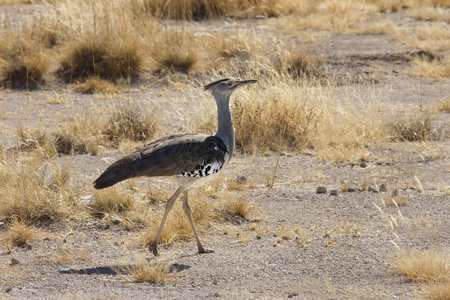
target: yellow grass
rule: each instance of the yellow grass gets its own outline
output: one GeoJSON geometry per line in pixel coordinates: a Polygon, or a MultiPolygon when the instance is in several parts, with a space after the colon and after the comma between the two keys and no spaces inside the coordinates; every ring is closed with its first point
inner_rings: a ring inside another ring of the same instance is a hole
{"type": "Polygon", "coordinates": [[[13,88],[26,89],[33,89],[43,83],[44,75],[49,66],[49,59],[43,45],[31,39],[27,36],[22,36],[9,32],[4,33],[0,33],[0,82],[5,86],[13,88]]]}
{"type": "Polygon", "coordinates": [[[24,222],[15,218],[9,226],[7,231],[5,235],[1,240],[3,245],[8,248],[11,248],[11,246],[22,246],[26,244],[36,236],[38,232],[34,228],[29,226],[24,222]]]}
{"type": "Polygon", "coordinates": [[[423,56],[416,56],[411,60],[412,68],[412,74],[416,76],[427,77],[437,81],[442,81],[450,79],[450,54],[447,54],[446,56],[440,59],[439,58],[431,59],[427,58],[423,56]]]}
{"type": "Polygon", "coordinates": [[[166,262],[156,260],[152,261],[148,261],[142,256],[136,256],[136,264],[134,265],[121,266],[116,268],[117,272],[126,276],[132,281],[138,282],[142,282],[159,283],[171,280],[175,280],[176,276],[171,271],[171,264],[166,262]]]}
{"type": "Polygon", "coordinates": [[[77,211],[78,201],[76,200],[77,190],[73,188],[67,174],[62,172],[48,164],[44,164],[39,158],[21,162],[2,162],[0,165],[0,196],[2,200],[2,204],[0,207],[0,219],[5,220],[10,220],[19,219],[24,222],[28,223],[40,220],[45,221],[58,221],[66,219],[72,216],[77,211]],[[48,180],[47,175],[51,176],[52,180],[48,180]]]}
{"type": "Polygon", "coordinates": [[[450,257],[448,251],[444,250],[425,250],[399,251],[394,258],[392,258],[390,262],[392,272],[406,275],[410,280],[414,281],[435,282],[437,281],[449,283],[450,281],[450,257]]]}

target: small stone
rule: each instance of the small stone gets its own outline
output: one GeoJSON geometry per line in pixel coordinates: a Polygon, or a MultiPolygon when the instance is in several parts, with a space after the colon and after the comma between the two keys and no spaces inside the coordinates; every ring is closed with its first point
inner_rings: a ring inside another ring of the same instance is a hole
{"type": "Polygon", "coordinates": [[[17,259],[13,258],[11,260],[10,266],[19,265],[20,263],[17,259]]]}
{"type": "Polygon", "coordinates": [[[331,190],[330,191],[330,195],[338,195],[338,191],[335,189],[331,190]]]}
{"type": "Polygon", "coordinates": [[[378,192],[374,186],[370,185],[368,189],[369,192],[378,192]]]}
{"type": "Polygon", "coordinates": [[[5,292],[9,293],[10,292],[12,291],[12,287],[11,286],[7,286],[9,287],[6,287],[5,292]]]}
{"type": "Polygon", "coordinates": [[[347,192],[354,192],[357,190],[353,188],[349,188],[348,187],[347,192]]]}
{"type": "Polygon", "coordinates": [[[327,191],[326,187],[320,186],[318,188],[317,186],[316,193],[318,194],[322,194],[327,193],[327,191]]]}
{"type": "Polygon", "coordinates": [[[360,163],[360,167],[362,168],[366,168],[368,164],[367,162],[363,161],[360,163]]]}
{"type": "Polygon", "coordinates": [[[379,190],[381,192],[387,192],[387,190],[386,183],[385,185],[384,183],[380,185],[379,190]]]}

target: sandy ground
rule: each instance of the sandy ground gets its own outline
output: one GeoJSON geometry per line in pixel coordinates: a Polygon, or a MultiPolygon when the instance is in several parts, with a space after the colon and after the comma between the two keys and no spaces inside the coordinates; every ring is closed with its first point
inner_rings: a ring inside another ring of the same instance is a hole
{"type": "MultiPolygon", "coordinates": [[[[207,247],[215,249],[215,254],[197,255],[194,240],[160,248],[162,259],[171,263],[176,279],[158,284],[130,282],[116,272],[115,267],[133,264],[136,254],[152,259],[152,255],[135,242],[136,231],[127,231],[117,225],[107,226],[101,221],[54,224],[45,230],[52,232],[52,238],[31,242],[30,247],[14,248],[12,252],[0,251],[0,297],[10,299],[122,299],[126,298],[143,299],[283,299],[412,299],[424,296],[420,286],[390,271],[388,262],[398,249],[429,248],[450,249],[450,200],[444,189],[450,186],[450,158],[425,158],[420,146],[401,143],[387,143],[380,149],[369,149],[373,154],[366,167],[320,160],[310,155],[281,156],[274,187],[270,190],[265,183],[265,174],[271,174],[275,168],[277,156],[246,156],[238,153],[224,172],[224,177],[244,176],[256,186],[249,189],[252,202],[261,204],[257,218],[264,231],[260,235],[249,228],[253,221],[211,227],[201,231],[201,237],[207,247]],[[49,263],[48,258],[68,246],[76,253],[84,253],[83,258],[66,263],[49,263]],[[396,189],[406,201],[406,206],[383,206],[383,202],[396,189]],[[364,181],[387,185],[387,192],[377,193],[359,190],[364,181]],[[338,196],[315,193],[318,185],[338,190],[338,196]],[[345,179],[356,192],[344,192],[340,190],[345,179]],[[286,239],[280,239],[283,230],[292,232],[286,239]],[[18,260],[19,264],[10,266],[12,259],[18,260]],[[422,191],[415,177],[421,181],[422,191]],[[329,237],[324,232],[332,230],[329,237]]],[[[369,93],[379,95],[379,101],[402,107],[428,106],[450,92],[450,81],[438,82],[409,76],[407,62],[413,50],[385,35],[338,34],[324,37],[323,42],[312,47],[327,57],[327,66],[332,74],[354,78],[355,97],[365,98],[369,93]],[[382,67],[385,71],[373,82],[368,68],[382,67]]],[[[133,98],[133,105],[156,105],[159,111],[174,111],[161,121],[165,124],[178,119],[167,128],[167,132],[184,129],[183,111],[195,112],[192,106],[200,90],[200,85],[187,92],[178,90],[164,83],[148,82],[143,78],[127,92],[113,98],[93,95],[84,95],[62,92],[71,101],[60,105],[40,105],[53,92],[50,87],[29,93],[15,91],[1,92],[0,108],[6,115],[0,119],[2,144],[7,148],[15,145],[14,126],[22,122],[32,127],[53,128],[56,120],[63,120],[74,107],[82,113],[94,105],[108,113],[113,105],[123,104],[133,98]]],[[[112,158],[122,155],[116,152],[95,156],[87,155],[69,156],[53,159],[58,163],[71,163],[79,181],[91,182],[112,158]]],[[[440,115],[434,124],[438,128],[449,128],[450,120],[448,113],[440,115]]],[[[431,148],[449,150],[450,143],[448,139],[428,143],[431,148]]],[[[387,14],[395,20],[405,20],[403,14],[387,14]]],[[[210,101],[208,94],[201,94],[200,102],[210,101]]],[[[288,41],[295,43],[295,37],[287,37],[288,41]]]]}

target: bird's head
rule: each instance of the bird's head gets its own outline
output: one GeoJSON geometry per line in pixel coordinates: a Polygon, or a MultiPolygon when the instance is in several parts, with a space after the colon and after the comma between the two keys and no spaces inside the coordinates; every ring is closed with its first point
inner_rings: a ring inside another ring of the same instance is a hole
{"type": "Polygon", "coordinates": [[[227,79],[222,79],[211,83],[205,86],[205,91],[209,90],[215,96],[220,96],[229,97],[233,92],[235,90],[239,87],[250,84],[256,83],[258,81],[254,80],[234,80],[226,78],[227,79]]]}

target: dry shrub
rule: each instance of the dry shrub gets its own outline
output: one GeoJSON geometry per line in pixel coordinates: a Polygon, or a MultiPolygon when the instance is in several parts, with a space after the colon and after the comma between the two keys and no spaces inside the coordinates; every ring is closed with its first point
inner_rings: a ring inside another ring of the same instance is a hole
{"type": "Polygon", "coordinates": [[[432,122],[434,119],[432,115],[428,114],[415,114],[411,115],[407,115],[403,117],[399,117],[397,116],[391,124],[389,124],[390,133],[391,137],[395,140],[404,141],[424,141],[429,140],[432,136],[432,122]]]}
{"type": "Polygon", "coordinates": [[[145,141],[153,138],[157,129],[157,118],[155,114],[146,114],[144,117],[135,110],[126,108],[115,112],[107,123],[103,131],[107,138],[114,143],[117,144],[122,140],[127,139],[135,141],[145,141]]]}
{"type": "Polygon", "coordinates": [[[169,263],[156,260],[150,262],[141,256],[137,256],[136,259],[136,265],[119,266],[115,269],[119,273],[130,277],[133,280],[131,281],[140,282],[161,283],[169,280],[173,280],[177,277],[171,273],[171,264],[169,263]]]}
{"type": "Polygon", "coordinates": [[[415,281],[434,282],[439,281],[448,283],[450,280],[450,257],[448,252],[435,250],[414,250],[409,252],[401,251],[397,252],[396,256],[390,260],[391,269],[393,272],[406,275],[410,280],[415,281]]]}
{"type": "Polygon", "coordinates": [[[92,76],[98,77],[103,79],[114,80],[121,78],[130,80],[138,76],[141,64],[141,58],[138,52],[138,47],[135,41],[131,37],[127,40],[122,40],[114,37],[102,36],[93,36],[86,34],[73,42],[66,46],[65,54],[61,61],[61,68],[58,73],[68,82],[79,80],[83,81],[92,76]]]}
{"type": "Polygon", "coordinates": [[[5,33],[0,39],[0,80],[2,84],[8,87],[16,89],[33,89],[43,82],[45,72],[46,72],[49,66],[49,60],[42,44],[30,39],[27,39],[26,36],[17,35],[12,33],[5,33]]]}
{"type": "Polygon", "coordinates": [[[19,219],[28,224],[37,221],[56,221],[65,219],[69,217],[75,212],[77,207],[76,192],[73,188],[68,178],[63,179],[62,176],[68,176],[59,170],[43,164],[40,160],[35,159],[24,163],[9,163],[3,162],[0,166],[0,196],[2,200],[2,204],[0,207],[0,219],[8,221],[11,220],[19,219]]]}

